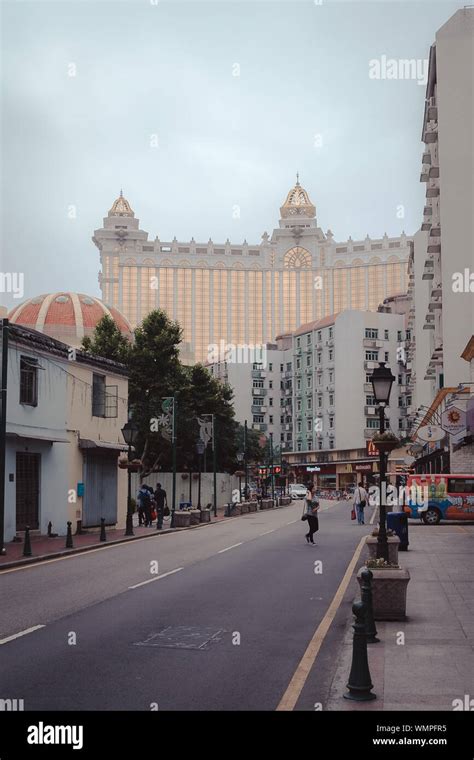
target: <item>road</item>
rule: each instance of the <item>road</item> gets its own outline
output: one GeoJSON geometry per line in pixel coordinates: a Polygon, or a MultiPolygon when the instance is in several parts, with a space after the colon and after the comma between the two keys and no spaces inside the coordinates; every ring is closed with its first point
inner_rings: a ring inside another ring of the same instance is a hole
{"type": "MultiPolygon", "coordinates": [[[[362,536],[370,532],[370,526],[358,526],[349,519],[349,502],[326,504],[320,516],[320,529],[313,547],[304,540],[307,525],[300,521],[301,501],[284,508],[251,514],[191,530],[146,539],[0,573],[1,604],[0,645],[1,699],[24,699],[25,710],[276,710],[319,624],[324,618],[362,536]],[[21,636],[14,636],[36,626],[43,626],[21,636]]],[[[314,710],[317,703],[324,703],[337,650],[355,589],[352,584],[342,601],[305,684],[289,686],[295,709],[314,710]]]]}

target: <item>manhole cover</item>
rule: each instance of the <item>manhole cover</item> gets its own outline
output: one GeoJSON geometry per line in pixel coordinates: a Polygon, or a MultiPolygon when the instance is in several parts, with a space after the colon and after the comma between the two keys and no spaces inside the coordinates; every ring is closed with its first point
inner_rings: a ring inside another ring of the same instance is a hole
{"type": "Polygon", "coordinates": [[[218,629],[207,627],[201,628],[193,626],[177,626],[175,627],[168,627],[157,633],[152,633],[143,641],[134,643],[136,646],[173,648],[184,649],[207,649],[211,643],[219,640],[219,635],[223,633],[222,629],[218,629]]]}

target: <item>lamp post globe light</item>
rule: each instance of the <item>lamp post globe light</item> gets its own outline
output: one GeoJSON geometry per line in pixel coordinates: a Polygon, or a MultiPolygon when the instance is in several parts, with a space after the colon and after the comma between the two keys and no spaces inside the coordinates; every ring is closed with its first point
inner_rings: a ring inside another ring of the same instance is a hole
{"type": "Polygon", "coordinates": [[[198,456],[199,463],[198,490],[198,499],[197,508],[201,510],[201,481],[202,463],[202,459],[205,449],[205,444],[203,440],[199,438],[196,444],[196,449],[198,456]]]}
{"type": "Polygon", "coordinates": [[[127,513],[126,520],[126,529],[125,536],[133,536],[133,524],[131,504],[131,473],[130,466],[132,446],[134,445],[139,432],[138,427],[134,422],[128,421],[123,427],[121,431],[125,442],[128,447],[128,466],[127,468],[128,484],[127,513]]]}
{"type": "MultiPolygon", "coordinates": [[[[381,435],[385,432],[385,408],[389,403],[391,388],[395,378],[391,371],[390,367],[386,367],[385,362],[380,362],[378,367],[374,369],[371,377],[374,399],[379,408],[379,431],[381,435]]],[[[377,545],[377,558],[383,558],[387,563],[389,558],[387,537],[386,530],[386,507],[385,503],[386,493],[386,458],[388,455],[379,447],[379,464],[380,512],[379,527],[377,545]]]]}

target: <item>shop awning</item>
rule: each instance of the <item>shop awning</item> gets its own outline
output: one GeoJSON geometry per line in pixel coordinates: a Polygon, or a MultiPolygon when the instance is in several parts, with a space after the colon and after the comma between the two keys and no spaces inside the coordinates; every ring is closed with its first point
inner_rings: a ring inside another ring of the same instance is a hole
{"type": "Polygon", "coordinates": [[[87,439],[83,439],[79,438],[79,448],[84,449],[92,449],[97,448],[102,449],[106,449],[114,451],[128,451],[128,445],[115,442],[108,442],[99,440],[87,439]]]}

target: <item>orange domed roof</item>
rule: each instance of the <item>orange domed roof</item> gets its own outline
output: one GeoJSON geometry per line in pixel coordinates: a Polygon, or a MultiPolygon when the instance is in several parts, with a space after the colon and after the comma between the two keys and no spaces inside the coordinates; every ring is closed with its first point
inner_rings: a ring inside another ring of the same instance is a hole
{"type": "Polygon", "coordinates": [[[98,298],[79,293],[65,292],[59,292],[51,294],[42,295],[30,299],[11,310],[8,317],[12,323],[35,329],[70,345],[79,347],[84,336],[92,334],[97,324],[106,314],[112,318],[120,330],[129,340],[132,336],[132,329],[127,319],[114,307],[106,305],[98,298]]]}

